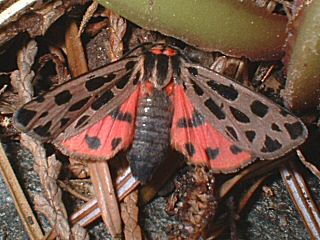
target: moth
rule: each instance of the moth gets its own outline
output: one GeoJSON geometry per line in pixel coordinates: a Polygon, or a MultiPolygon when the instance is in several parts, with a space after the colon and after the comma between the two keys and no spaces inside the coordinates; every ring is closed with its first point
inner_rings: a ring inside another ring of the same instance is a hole
{"type": "Polygon", "coordinates": [[[208,165],[213,171],[226,173],[234,172],[250,163],[257,158],[266,159],[274,159],[282,156],[304,142],[307,136],[307,130],[301,120],[263,96],[211,70],[192,62],[176,47],[160,44],[146,43],[136,48],[120,60],[69,81],[34,99],[20,108],[14,115],[14,123],[17,128],[41,141],[51,141],[65,154],[83,160],[93,161],[108,160],[115,156],[119,151],[127,151],[127,156],[133,175],[143,183],[147,182],[165,157],[170,147],[182,153],[191,163],[208,165]]]}

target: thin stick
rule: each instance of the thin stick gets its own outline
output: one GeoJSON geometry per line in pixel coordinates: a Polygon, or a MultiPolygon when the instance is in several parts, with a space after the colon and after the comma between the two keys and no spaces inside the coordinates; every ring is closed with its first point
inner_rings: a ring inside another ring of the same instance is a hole
{"type": "Polygon", "coordinates": [[[30,239],[35,240],[41,239],[44,236],[36,218],[35,217],[31,208],[23,192],[15,175],[8,159],[4,151],[1,142],[0,145],[0,171],[9,190],[14,201],[16,209],[17,210],[25,229],[30,239]]]}

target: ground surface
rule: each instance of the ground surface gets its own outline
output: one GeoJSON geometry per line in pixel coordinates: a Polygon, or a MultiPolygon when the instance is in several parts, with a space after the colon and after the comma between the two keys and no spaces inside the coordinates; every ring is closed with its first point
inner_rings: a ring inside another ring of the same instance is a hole
{"type": "MultiPolygon", "coordinates": [[[[264,185],[269,187],[273,193],[273,196],[269,196],[262,191],[256,195],[257,197],[252,205],[248,207],[249,209],[248,213],[242,216],[238,224],[238,228],[240,239],[310,239],[310,238],[283,185],[280,177],[275,175],[274,179],[270,180],[264,185]]],[[[18,144],[5,144],[5,149],[22,186],[31,201],[35,193],[39,193],[41,190],[36,174],[32,171],[32,158],[28,152],[20,149],[18,144]]],[[[158,197],[142,210],[143,219],[142,224],[148,239],[168,239],[166,232],[170,224],[177,224],[173,218],[167,215],[164,209],[166,205],[166,199],[163,197],[158,197]]],[[[1,176],[0,179],[0,240],[5,239],[29,239],[24,232],[23,227],[15,210],[13,202],[1,176]]],[[[109,235],[105,232],[102,222],[96,224],[90,232],[91,239],[107,239],[109,235]]],[[[310,176],[306,179],[312,188],[313,192],[320,187],[316,180],[310,176]]],[[[222,238],[229,239],[229,235],[222,238]]],[[[48,225],[45,225],[45,229],[48,230],[48,225]]],[[[320,202],[318,195],[318,204],[320,202]]]]}

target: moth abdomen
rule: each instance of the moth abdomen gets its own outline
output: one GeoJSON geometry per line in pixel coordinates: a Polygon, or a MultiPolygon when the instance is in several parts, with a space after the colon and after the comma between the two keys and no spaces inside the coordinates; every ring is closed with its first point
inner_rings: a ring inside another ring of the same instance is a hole
{"type": "Polygon", "coordinates": [[[135,125],[136,125],[133,143],[132,146],[127,155],[133,175],[139,179],[142,183],[146,183],[163,160],[170,146],[170,129],[172,122],[172,105],[170,99],[164,91],[154,89],[151,96],[141,97],[137,111],[137,115],[135,125]]]}

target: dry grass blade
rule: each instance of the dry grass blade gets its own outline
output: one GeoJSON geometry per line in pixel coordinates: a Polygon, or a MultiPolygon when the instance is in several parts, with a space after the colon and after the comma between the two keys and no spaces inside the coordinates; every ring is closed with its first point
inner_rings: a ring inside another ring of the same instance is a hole
{"type": "Polygon", "coordinates": [[[89,240],[89,235],[87,231],[81,226],[78,224],[77,224],[72,227],[72,235],[74,240],[89,240]]]}
{"type": "Polygon", "coordinates": [[[88,225],[92,223],[101,216],[101,211],[98,205],[98,201],[97,198],[94,198],[82,205],[81,208],[71,215],[70,220],[72,223],[81,225],[83,227],[88,225]]]}
{"type": "Polygon", "coordinates": [[[32,152],[35,156],[35,171],[39,174],[41,184],[43,185],[44,191],[44,196],[37,195],[34,200],[36,209],[46,216],[46,217],[50,223],[56,230],[60,234],[58,234],[61,239],[70,239],[71,231],[67,219],[67,213],[62,201],[62,194],[61,190],[57,185],[56,180],[59,174],[61,166],[61,163],[55,159],[53,155],[47,159],[46,159],[44,150],[42,151],[43,147],[38,143],[25,143],[33,140],[29,138],[24,138],[24,145],[29,147],[29,149],[33,148],[32,152]],[[37,156],[36,156],[38,153],[41,153],[37,156]]]}
{"type": "Polygon", "coordinates": [[[108,55],[111,61],[115,61],[119,59],[123,54],[123,44],[122,40],[124,35],[126,31],[126,21],[121,17],[110,10],[107,10],[110,21],[110,38],[109,42],[110,46],[110,51],[108,55]]]}
{"type": "Polygon", "coordinates": [[[92,17],[94,13],[97,9],[99,5],[97,1],[93,1],[93,2],[87,9],[83,17],[80,25],[79,30],[77,35],[80,37],[91,17],[92,17]]]}
{"type": "Polygon", "coordinates": [[[95,194],[98,200],[98,205],[101,210],[102,218],[108,229],[111,235],[115,238],[120,237],[122,233],[121,220],[120,213],[118,205],[118,200],[116,197],[112,182],[111,176],[107,162],[88,162],[88,165],[91,178],[95,190],[95,194]]]}
{"type": "Polygon", "coordinates": [[[5,182],[7,185],[15,204],[15,206],[18,212],[25,229],[30,239],[35,240],[42,239],[43,235],[42,231],[23,192],[20,186],[7,157],[4,151],[1,142],[0,144],[0,170],[5,182]]]}
{"type": "MultiPolygon", "coordinates": [[[[94,198],[82,205],[81,208],[71,215],[70,220],[73,224],[78,224],[83,227],[84,227],[92,223],[101,216],[101,211],[98,205],[98,202],[96,198],[94,198]]],[[[117,194],[119,201],[123,200],[125,196],[126,196],[135,189],[140,183],[133,177],[131,173],[130,168],[127,168],[116,180],[115,186],[117,194]]],[[[50,231],[44,239],[48,240],[51,239],[55,239],[56,235],[55,231],[50,231]]]]}
{"type": "Polygon", "coordinates": [[[141,229],[138,222],[139,215],[138,200],[138,190],[134,190],[130,194],[126,196],[120,206],[121,208],[121,216],[125,226],[124,229],[124,233],[125,239],[140,240],[142,239],[142,234],[141,229]]]}
{"type": "Polygon", "coordinates": [[[284,165],[280,168],[280,172],[283,180],[291,197],[291,198],[300,214],[307,229],[312,239],[320,239],[320,215],[319,210],[311,195],[302,175],[295,166],[293,161],[289,161],[286,165],[284,165]]]}
{"type": "Polygon", "coordinates": [[[76,77],[89,71],[88,70],[85,55],[80,38],[78,35],[78,28],[75,21],[71,21],[67,30],[65,40],[66,48],[68,59],[69,68],[74,78],[75,77],[76,77]]]}
{"type": "MultiPolygon", "coordinates": [[[[61,164],[53,157],[47,159],[45,150],[41,143],[33,139],[25,134],[21,134],[21,144],[31,151],[35,160],[34,170],[39,174],[41,184],[44,189],[44,197],[39,195],[35,197],[35,202],[36,208],[44,214],[48,219],[52,226],[54,226],[58,234],[61,239],[69,239],[70,235],[70,229],[68,225],[67,217],[65,208],[62,202],[62,196],[61,191],[57,185],[56,180],[59,174],[61,164]]],[[[34,74],[31,68],[33,64],[35,56],[37,52],[37,45],[35,41],[30,41],[18,54],[18,62],[17,62],[19,70],[14,71],[11,76],[13,85],[18,93],[22,102],[27,102],[32,98],[33,92],[33,88],[31,82],[33,78],[34,74]]]]}
{"type": "MultiPolygon", "coordinates": [[[[118,200],[115,194],[114,190],[111,176],[107,162],[88,162],[88,166],[90,175],[101,212],[103,220],[107,227],[110,233],[114,237],[118,237],[122,235],[122,230],[120,212],[118,205],[118,200]]],[[[66,33],[66,44],[68,59],[69,66],[71,70],[73,76],[76,77],[88,71],[87,63],[86,63],[84,51],[78,33],[78,28],[75,22],[72,20],[66,33]]]]}
{"type": "Polygon", "coordinates": [[[306,160],[304,156],[300,150],[299,149],[296,151],[298,156],[300,160],[304,165],[306,167],[320,180],[320,172],[318,168],[309,162],[307,161],[306,160]]]}
{"type": "Polygon", "coordinates": [[[35,75],[31,68],[34,62],[34,59],[37,53],[38,48],[36,42],[32,40],[27,45],[27,46],[20,50],[18,54],[17,64],[19,70],[17,70],[13,71],[10,77],[11,77],[11,83],[12,85],[18,93],[19,98],[23,104],[31,100],[33,96],[34,92],[33,90],[32,81],[35,75]]]}
{"type": "MultiPolygon", "coordinates": [[[[83,205],[78,211],[71,216],[71,222],[74,223],[78,223],[82,226],[85,226],[91,223],[101,215],[101,211],[98,206],[97,199],[93,199],[83,205]]],[[[127,168],[116,180],[115,187],[117,194],[117,198],[121,201],[132,191],[140,184],[132,175],[130,169],[131,168],[127,168]]]]}
{"type": "Polygon", "coordinates": [[[27,10],[28,10],[30,6],[31,6],[37,2],[36,0],[21,0],[15,2],[0,13],[0,28],[9,23],[10,22],[14,21],[27,10]]]}
{"type": "Polygon", "coordinates": [[[242,197],[239,203],[239,214],[242,211],[249,202],[249,201],[253,195],[258,189],[261,185],[271,174],[266,174],[268,175],[262,176],[258,179],[255,182],[248,190],[246,194],[242,197]]]}
{"type": "MultiPolygon", "coordinates": [[[[54,1],[48,4],[43,4],[38,10],[34,11],[28,11],[18,19],[15,21],[10,23],[5,26],[0,28],[0,47],[12,39],[20,33],[24,32],[28,32],[32,38],[33,37],[43,35],[44,35],[49,27],[60,17],[66,12],[67,8],[69,8],[68,3],[62,4],[57,4],[58,1],[54,1]]],[[[30,2],[29,0],[27,1],[18,1],[21,2],[30,2]]]]}
{"type": "Polygon", "coordinates": [[[86,202],[90,200],[90,199],[84,196],[73,189],[66,184],[62,181],[58,180],[58,183],[59,185],[63,190],[68,192],[74,196],[79,199],[81,199],[81,200],[86,202]]]}
{"type": "MultiPolygon", "coordinates": [[[[241,215],[241,213],[245,208],[255,192],[256,192],[269,175],[265,176],[263,176],[256,181],[241,198],[239,203],[238,204],[237,214],[241,215]]],[[[228,230],[229,225],[224,223],[228,222],[228,217],[227,215],[223,215],[217,222],[215,222],[213,226],[208,229],[211,229],[210,237],[207,239],[216,239],[224,233],[224,231],[228,230]]]]}
{"type": "Polygon", "coordinates": [[[270,170],[274,169],[278,166],[284,161],[287,159],[283,158],[275,161],[260,161],[246,168],[240,172],[235,176],[222,184],[218,192],[218,196],[219,198],[223,198],[227,196],[236,185],[240,182],[246,179],[251,178],[255,176],[260,175],[263,173],[269,172],[270,170]]]}

